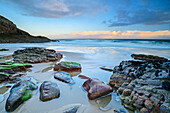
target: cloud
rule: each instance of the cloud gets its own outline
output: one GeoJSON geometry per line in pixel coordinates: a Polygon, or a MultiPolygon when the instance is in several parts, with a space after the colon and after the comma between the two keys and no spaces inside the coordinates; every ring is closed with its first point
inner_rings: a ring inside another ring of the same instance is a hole
{"type": "Polygon", "coordinates": [[[114,17],[109,20],[105,20],[103,23],[107,24],[109,27],[120,26],[125,26],[137,24],[150,25],[155,25],[170,24],[170,5],[170,1],[168,0],[114,0],[113,3],[113,10],[114,8],[113,15],[114,17]]]}
{"type": "Polygon", "coordinates": [[[104,2],[99,3],[101,2],[86,0],[81,1],[79,0],[8,0],[11,2],[15,4],[19,7],[25,10],[25,15],[29,15],[33,16],[42,17],[54,18],[58,18],[66,16],[84,15],[98,12],[99,11],[104,11],[105,9],[105,5],[101,4],[104,2]]]}
{"type": "Polygon", "coordinates": [[[90,31],[80,32],[76,32],[68,34],[62,34],[53,36],[49,36],[49,37],[62,39],[86,39],[84,38],[89,39],[131,39],[135,38],[135,39],[156,38],[160,39],[162,38],[166,38],[170,39],[170,32],[169,30],[165,30],[163,31],[90,31]]]}

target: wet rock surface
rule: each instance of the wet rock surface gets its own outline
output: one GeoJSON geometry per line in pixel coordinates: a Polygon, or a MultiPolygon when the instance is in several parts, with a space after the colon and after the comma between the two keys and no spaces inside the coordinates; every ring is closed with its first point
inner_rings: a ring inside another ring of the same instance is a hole
{"type": "Polygon", "coordinates": [[[31,68],[32,66],[33,65],[26,64],[22,64],[10,62],[0,62],[0,83],[4,81],[9,80],[9,78],[13,78],[13,76],[12,75],[17,73],[18,72],[24,72],[28,69],[26,68],[31,68]]]}
{"type": "Polygon", "coordinates": [[[73,80],[70,74],[66,72],[62,71],[58,72],[54,75],[54,78],[67,83],[73,83],[73,80]]]}
{"type": "Polygon", "coordinates": [[[83,85],[84,90],[88,92],[88,98],[91,100],[104,96],[112,92],[113,92],[113,88],[102,81],[98,80],[100,79],[94,78],[89,78],[85,76],[81,75],[79,75],[80,78],[87,79],[83,84],[82,87],[83,85]]]}
{"type": "Polygon", "coordinates": [[[170,98],[170,93],[169,91],[170,87],[169,83],[170,77],[170,62],[166,58],[149,56],[149,58],[147,54],[146,56],[142,55],[137,56],[131,55],[136,59],[145,60],[143,61],[131,61],[133,60],[127,61],[122,61],[119,66],[115,66],[113,70],[113,74],[110,78],[110,85],[118,89],[117,92],[120,96],[120,98],[122,101],[124,105],[126,105],[130,106],[130,108],[138,109],[141,113],[160,112],[166,113],[170,112],[170,98]]]}
{"type": "Polygon", "coordinates": [[[55,50],[42,48],[36,47],[29,47],[31,48],[27,48],[23,50],[18,50],[13,53],[13,58],[14,62],[19,63],[40,63],[44,62],[59,61],[63,56],[63,55],[59,53],[58,52],[57,54],[55,50]]]}
{"type": "Polygon", "coordinates": [[[79,63],[73,62],[72,62],[63,61],[59,63],[54,66],[54,71],[64,71],[69,73],[74,72],[81,72],[81,65],[79,63]]]}
{"type": "Polygon", "coordinates": [[[32,81],[28,79],[28,80],[23,79],[21,80],[16,83],[15,84],[10,91],[10,94],[6,102],[6,106],[5,107],[6,111],[10,111],[11,112],[13,111],[20,105],[25,101],[31,98],[32,96],[32,91],[36,89],[37,89],[37,88],[36,84],[32,82],[32,81]]]}
{"type": "Polygon", "coordinates": [[[0,47],[0,51],[9,51],[9,49],[1,48],[0,47]]]}
{"type": "Polygon", "coordinates": [[[57,84],[49,81],[45,81],[41,84],[40,89],[40,100],[45,101],[52,100],[50,99],[58,98],[60,95],[60,89],[59,89],[57,84]]]}

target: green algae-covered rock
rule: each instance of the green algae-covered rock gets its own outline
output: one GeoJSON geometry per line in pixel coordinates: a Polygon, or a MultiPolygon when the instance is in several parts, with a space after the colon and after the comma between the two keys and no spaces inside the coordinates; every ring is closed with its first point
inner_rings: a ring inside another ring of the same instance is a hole
{"type": "Polygon", "coordinates": [[[59,63],[54,66],[54,71],[63,71],[71,73],[72,72],[81,72],[81,64],[75,62],[71,62],[63,61],[59,63]]]}
{"type": "Polygon", "coordinates": [[[0,83],[8,79],[9,75],[8,73],[0,72],[0,83]]]}
{"type": "Polygon", "coordinates": [[[37,85],[31,81],[29,80],[24,80],[26,79],[22,80],[21,80],[14,85],[10,91],[10,94],[6,102],[6,107],[5,105],[6,111],[10,112],[14,111],[17,107],[25,101],[31,98],[32,96],[32,91],[36,89],[37,89],[37,85]]]}

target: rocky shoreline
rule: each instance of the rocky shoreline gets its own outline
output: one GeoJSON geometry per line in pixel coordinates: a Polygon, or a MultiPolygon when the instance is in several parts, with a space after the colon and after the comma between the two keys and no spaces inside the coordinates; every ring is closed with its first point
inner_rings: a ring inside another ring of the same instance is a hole
{"type": "Polygon", "coordinates": [[[169,113],[170,111],[170,61],[167,59],[161,57],[155,56],[153,56],[133,54],[132,57],[136,56],[135,57],[135,59],[139,59],[143,61],[131,61],[133,60],[127,61],[122,61],[119,65],[114,67],[112,76],[110,78],[110,82],[109,84],[115,88],[117,92],[120,96],[120,98],[127,109],[136,110],[141,113],[169,113]]]}

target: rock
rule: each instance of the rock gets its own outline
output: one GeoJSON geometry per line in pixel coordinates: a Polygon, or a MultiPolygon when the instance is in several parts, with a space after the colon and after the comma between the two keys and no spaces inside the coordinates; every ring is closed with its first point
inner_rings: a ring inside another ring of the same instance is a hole
{"type": "Polygon", "coordinates": [[[170,103],[163,103],[160,107],[161,111],[164,113],[170,113],[170,103]]]}
{"type": "Polygon", "coordinates": [[[113,71],[113,67],[111,67],[101,66],[100,69],[108,71],[113,71]]]}
{"type": "Polygon", "coordinates": [[[146,101],[142,98],[137,97],[139,98],[137,99],[134,106],[139,109],[143,107],[144,105],[144,101],[146,101]]]}
{"type": "Polygon", "coordinates": [[[25,101],[31,98],[32,96],[32,91],[36,89],[37,89],[37,87],[32,81],[28,80],[21,80],[19,81],[14,85],[10,91],[10,94],[6,102],[6,106],[5,107],[6,111],[10,112],[14,111],[17,107],[25,101]]]}
{"type": "Polygon", "coordinates": [[[73,80],[70,74],[66,72],[62,71],[58,72],[54,75],[54,78],[67,83],[73,83],[73,80]]]}
{"type": "Polygon", "coordinates": [[[142,108],[140,111],[140,113],[149,113],[149,112],[146,108],[142,108]]]}
{"type": "Polygon", "coordinates": [[[162,88],[166,90],[170,91],[170,81],[163,81],[162,84],[162,88]]]}
{"type": "Polygon", "coordinates": [[[9,49],[1,48],[0,51],[9,51],[9,49]]]}
{"type": "Polygon", "coordinates": [[[145,104],[145,107],[149,110],[151,110],[153,107],[153,103],[150,102],[152,101],[146,100],[144,104],[145,104]]]}
{"type": "Polygon", "coordinates": [[[0,83],[4,81],[8,80],[10,74],[14,74],[18,72],[26,71],[26,69],[32,67],[32,65],[26,64],[21,64],[10,62],[0,62],[0,83]]]}
{"type": "Polygon", "coordinates": [[[51,40],[45,37],[41,36],[33,36],[26,32],[18,28],[17,27],[13,22],[9,20],[2,16],[0,16],[0,38],[1,36],[0,41],[0,43],[35,43],[50,42],[51,40]]]}
{"type": "Polygon", "coordinates": [[[9,76],[9,74],[1,72],[0,73],[0,83],[4,81],[8,80],[9,76]]]}
{"type": "Polygon", "coordinates": [[[46,101],[50,100],[54,98],[58,98],[60,95],[60,91],[57,84],[49,81],[45,81],[41,84],[40,89],[40,100],[45,101],[46,101]]]}
{"type": "Polygon", "coordinates": [[[132,91],[133,90],[127,89],[126,88],[123,92],[123,95],[126,96],[130,96],[130,95],[132,91]]]}
{"type": "Polygon", "coordinates": [[[88,98],[91,100],[104,96],[112,92],[113,92],[113,88],[105,83],[99,80],[100,79],[93,78],[89,78],[85,76],[80,75],[78,76],[82,78],[85,77],[83,78],[88,79],[83,83],[82,87],[83,85],[84,90],[88,92],[88,98]]]}
{"type": "Polygon", "coordinates": [[[168,61],[168,59],[165,59],[167,58],[157,56],[151,55],[137,54],[132,54],[131,57],[137,60],[159,60],[168,61]]]}
{"type": "Polygon", "coordinates": [[[76,72],[81,72],[81,65],[79,63],[73,62],[72,62],[63,61],[59,63],[54,66],[54,71],[64,71],[69,73],[76,72]]]}
{"type": "Polygon", "coordinates": [[[37,47],[30,47],[28,48],[27,48],[23,50],[18,50],[13,53],[13,58],[14,62],[19,63],[40,63],[44,62],[59,61],[63,56],[63,55],[59,53],[58,52],[57,54],[55,50],[48,49],[37,47]]]}

